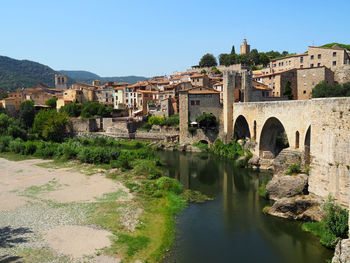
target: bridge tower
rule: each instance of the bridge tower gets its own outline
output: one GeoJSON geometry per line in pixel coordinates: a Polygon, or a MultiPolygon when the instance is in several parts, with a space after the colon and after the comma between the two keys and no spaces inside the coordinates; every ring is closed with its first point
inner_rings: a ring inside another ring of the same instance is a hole
{"type": "Polygon", "coordinates": [[[224,130],[225,142],[228,142],[232,140],[233,136],[233,107],[234,99],[235,81],[237,72],[233,71],[224,71],[223,78],[224,87],[223,88],[223,110],[224,130]]]}

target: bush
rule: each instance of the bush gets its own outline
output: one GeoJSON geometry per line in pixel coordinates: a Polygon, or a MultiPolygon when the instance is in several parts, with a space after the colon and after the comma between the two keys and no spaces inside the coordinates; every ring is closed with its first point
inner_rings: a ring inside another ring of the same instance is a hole
{"type": "Polygon", "coordinates": [[[82,104],[74,102],[60,108],[60,112],[64,112],[65,113],[70,117],[79,117],[81,114],[82,108],[82,104]]]}
{"type": "Polygon", "coordinates": [[[157,165],[157,161],[153,160],[141,160],[135,168],[136,174],[145,176],[149,179],[156,179],[161,177],[163,172],[161,168],[157,165]]]}
{"type": "Polygon", "coordinates": [[[299,164],[292,164],[291,166],[290,164],[289,170],[285,173],[288,175],[297,174],[301,172],[301,169],[299,164]]]}
{"type": "Polygon", "coordinates": [[[10,149],[8,148],[10,143],[10,142],[14,139],[10,136],[4,136],[0,137],[0,152],[6,152],[10,149]]]}
{"type": "Polygon", "coordinates": [[[35,142],[31,141],[28,141],[24,143],[24,148],[22,152],[20,152],[24,155],[33,155],[36,151],[37,147],[35,142]]]}
{"type": "Polygon", "coordinates": [[[104,164],[109,164],[111,160],[115,160],[119,157],[120,153],[120,150],[115,148],[105,147],[101,147],[97,146],[95,147],[89,146],[91,147],[82,147],[77,156],[80,161],[86,163],[99,164],[106,163],[104,164]]]}
{"type": "Polygon", "coordinates": [[[197,128],[195,127],[190,126],[189,125],[188,130],[192,135],[196,132],[197,128]]]}
{"type": "Polygon", "coordinates": [[[218,122],[215,115],[211,113],[204,113],[200,115],[196,118],[196,121],[202,129],[203,128],[208,129],[213,127],[217,127],[218,122]]]}
{"type": "Polygon", "coordinates": [[[167,118],[165,118],[164,123],[164,125],[169,126],[177,127],[179,124],[179,114],[174,114],[167,118]]]}
{"type": "Polygon", "coordinates": [[[319,237],[321,244],[329,248],[334,248],[339,239],[344,239],[348,237],[348,212],[344,209],[334,203],[334,199],[329,196],[328,200],[323,206],[324,217],[325,217],[322,221],[318,222],[308,222],[303,224],[302,228],[304,231],[308,231],[319,237]]]}
{"type": "Polygon", "coordinates": [[[343,85],[335,84],[330,84],[324,81],[323,81],[316,85],[312,91],[312,98],[316,98],[335,97],[345,97],[350,96],[350,82],[342,84],[343,85]]]}
{"type": "Polygon", "coordinates": [[[84,118],[92,118],[96,116],[101,117],[109,117],[113,109],[109,107],[107,107],[97,102],[93,102],[89,101],[82,105],[81,116],[84,118]]]}
{"type": "Polygon", "coordinates": [[[130,152],[124,151],[122,152],[121,152],[117,160],[116,165],[119,168],[127,169],[128,170],[132,168],[130,160],[132,159],[131,156],[130,152]]]}
{"type": "Polygon", "coordinates": [[[148,124],[151,126],[156,125],[163,126],[165,122],[165,118],[163,117],[152,116],[148,118],[148,124]]]}
{"type": "Polygon", "coordinates": [[[231,142],[227,144],[225,144],[219,139],[217,140],[216,140],[211,150],[214,154],[231,159],[236,159],[244,154],[244,152],[240,144],[236,142],[231,142]]]}
{"type": "Polygon", "coordinates": [[[267,180],[263,180],[261,185],[258,188],[258,192],[259,196],[264,197],[262,198],[268,199],[268,194],[269,196],[267,189],[266,191],[267,180]]]}
{"type": "Polygon", "coordinates": [[[25,147],[23,141],[21,139],[17,138],[16,140],[10,141],[9,146],[10,151],[14,153],[19,153],[23,152],[25,147]]]}
{"type": "Polygon", "coordinates": [[[161,191],[171,192],[177,194],[178,194],[182,193],[183,189],[183,186],[175,179],[164,176],[156,180],[156,185],[158,190],[161,191]]]}
{"type": "Polygon", "coordinates": [[[50,99],[45,102],[46,105],[52,108],[56,108],[57,102],[57,98],[54,97],[50,99]]]}
{"type": "Polygon", "coordinates": [[[37,149],[35,153],[35,156],[43,158],[51,158],[55,155],[57,151],[58,145],[57,143],[41,141],[39,141],[36,145],[37,149]]]}

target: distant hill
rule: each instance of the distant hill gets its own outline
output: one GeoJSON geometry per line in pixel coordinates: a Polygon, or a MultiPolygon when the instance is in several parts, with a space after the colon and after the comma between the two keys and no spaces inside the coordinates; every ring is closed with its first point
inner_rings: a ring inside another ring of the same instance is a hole
{"type": "MultiPolygon", "coordinates": [[[[18,60],[4,56],[0,56],[0,90],[13,91],[19,88],[32,88],[36,83],[40,82],[54,89],[54,75],[58,72],[47,66],[39,63],[27,60],[18,60]]],[[[68,80],[68,84],[74,83],[74,80],[69,78],[68,80]]]]}
{"type": "Polygon", "coordinates": [[[113,77],[102,77],[98,75],[88,71],[78,71],[60,70],[61,73],[65,74],[69,77],[79,82],[89,83],[90,85],[93,80],[99,80],[102,82],[112,81],[125,82],[133,84],[139,81],[146,80],[147,78],[139,76],[133,76],[113,77]]]}
{"type": "Polygon", "coordinates": [[[321,47],[331,47],[335,45],[338,45],[339,47],[344,48],[348,50],[350,50],[350,45],[337,43],[328,43],[330,44],[326,44],[321,47]]]}

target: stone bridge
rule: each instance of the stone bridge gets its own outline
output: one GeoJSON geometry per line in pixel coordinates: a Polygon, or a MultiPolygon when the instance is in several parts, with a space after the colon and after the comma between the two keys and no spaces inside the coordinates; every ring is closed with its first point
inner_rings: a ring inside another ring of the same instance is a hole
{"type": "Polygon", "coordinates": [[[330,193],[343,205],[348,205],[348,199],[350,159],[350,98],[327,98],[319,99],[292,101],[262,102],[234,103],[232,107],[226,106],[230,110],[226,110],[224,105],[224,131],[226,139],[250,137],[256,144],[254,153],[263,159],[274,159],[284,147],[299,152],[304,156],[306,165],[310,165],[309,192],[325,197],[330,193]]]}

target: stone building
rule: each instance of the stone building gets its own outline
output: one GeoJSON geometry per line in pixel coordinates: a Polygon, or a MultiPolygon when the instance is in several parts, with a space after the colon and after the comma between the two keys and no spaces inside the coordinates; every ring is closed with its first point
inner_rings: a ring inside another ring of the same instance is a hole
{"type": "Polygon", "coordinates": [[[249,54],[250,52],[250,45],[247,44],[247,40],[245,38],[243,42],[243,43],[240,47],[240,54],[249,54]]]}
{"type": "Polygon", "coordinates": [[[63,90],[68,89],[67,80],[67,76],[63,74],[55,74],[55,88],[59,90],[63,90]]]}
{"type": "Polygon", "coordinates": [[[262,69],[263,74],[269,74],[277,72],[284,71],[292,69],[309,68],[321,67],[325,66],[334,72],[334,80],[338,83],[344,83],[350,81],[350,58],[349,51],[336,45],[330,47],[322,47],[308,46],[308,52],[276,59],[271,61],[268,68],[262,69]]]}
{"type": "Polygon", "coordinates": [[[334,73],[328,68],[324,66],[320,66],[322,67],[310,68],[302,68],[297,70],[297,93],[296,91],[297,96],[294,98],[300,100],[311,99],[311,94],[314,87],[318,84],[323,81],[333,84],[334,82],[334,73]]]}
{"type": "Polygon", "coordinates": [[[267,88],[271,89],[270,96],[273,97],[283,97],[283,95],[284,89],[288,81],[291,83],[294,98],[297,98],[297,73],[296,75],[297,70],[295,69],[288,69],[290,70],[286,70],[267,74],[258,76],[254,80],[263,84],[267,86],[267,88]]]}
{"type": "Polygon", "coordinates": [[[209,77],[205,74],[195,74],[190,77],[192,86],[205,87],[211,87],[209,77]]]}
{"type": "Polygon", "coordinates": [[[219,123],[222,123],[222,106],[220,102],[220,92],[209,88],[199,87],[195,87],[188,90],[184,90],[180,91],[179,95],[180,113],[179,111],[180,127],[180,143],[191,143],[202,140],[213,143],[219,134],[214,132],[209,132],[206,134],[199,128],[196,133],[197,134],[194,138],[188,131],[189,123],[194,122],[198,116],[204,113],[210,113],[214,114],[219,121],[219,123]]]}
{"type": "Polygon", "coordinates": [[[125,109],[127,105],[126,106],[125,99],[125,93],[126,87],[116,87],[118,88],[114,88],[113,96],[114,98],[114,109],[125,109]]]}

